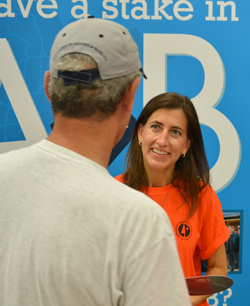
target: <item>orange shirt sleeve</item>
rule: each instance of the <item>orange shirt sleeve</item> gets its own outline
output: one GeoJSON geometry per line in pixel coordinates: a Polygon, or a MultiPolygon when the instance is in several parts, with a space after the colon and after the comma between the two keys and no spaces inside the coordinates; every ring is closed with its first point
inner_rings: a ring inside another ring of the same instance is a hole
{"type": "Polygon", "coordinates": [[[200,251],[200,257],[204,260],[210,257],[218,248],[220,246],[227,241],[230,235],[230,232],[226,225],[223,217],[223,213],[221,204],[216,193],[211,187],[207,187],[204,193],[203,192],[202,208],[200,212],[203,222],[200,238],[198,244],[200,251]]]}

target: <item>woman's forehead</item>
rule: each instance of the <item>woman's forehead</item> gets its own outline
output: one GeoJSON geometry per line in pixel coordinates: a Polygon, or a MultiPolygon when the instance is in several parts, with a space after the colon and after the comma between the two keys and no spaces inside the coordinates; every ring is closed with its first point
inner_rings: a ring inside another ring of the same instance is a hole
{"type": "Polygon", "coordinates": [[[174,121],[182,122],[185,126],[187,123],[187,119],[185,114],[183,110],[181,109],[173,109],[163,108],[159,108],[151,114],[147,121],[157,120],[161,120],[163,121],[162,123],[168,122],[170,119],[174,121]]]}

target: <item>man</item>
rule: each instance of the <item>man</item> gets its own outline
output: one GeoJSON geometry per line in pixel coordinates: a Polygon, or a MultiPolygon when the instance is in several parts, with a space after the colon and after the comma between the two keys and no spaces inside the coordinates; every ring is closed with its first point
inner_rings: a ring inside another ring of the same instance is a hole
{"type": "Polygon", "coordinates": [[[227,255],[228,267],[230,271],[234,271],[235,268],[238,267],[239,263],[239,235],[233,231],[233,230],[232,226],[229,225],[228,227],[230,231],[230,236],[228,240],[227,240],[225,244],[226,250],[227,255]]]}
{"type": "Polygon", "coordinates": [[[112,149],[120,140],[130,119],[135,95],[142,72],[137,47],[127,30],[114,22],[90,18],[73,22],[60,31],[55,40],[51,51],[50,72],[46,72],[44,84],[46,94],[51,103],[54,119],[54,127],[48,138],[30,147],[4,154],[0,158],[0,194],[0,235],[1,239],[0,258],[0,306],[42,306],[155,305],[160,306],[190,305],[187,289],[180,265],[175,242],[169,219],[161,208],[143,194],[129,188],[113,179],[107,171],[107,167],[112,149]]]}

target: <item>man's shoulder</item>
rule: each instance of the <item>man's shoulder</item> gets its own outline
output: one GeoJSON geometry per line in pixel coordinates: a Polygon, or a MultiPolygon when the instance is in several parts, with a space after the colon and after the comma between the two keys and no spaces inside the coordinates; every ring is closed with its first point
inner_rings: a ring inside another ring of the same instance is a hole
{"type": "Polygon", "coordinates": [[[146,195],[143,193],[127,186],[119,181],[115,180],[113,186],[116,190],[118,192],[117,195],[119,198],[122,204],[122,206],[125,206],[125,209],[131,209],[133,213],[139,213],[139,214],[147,216],[152,220],[154,219],[153,216],[156,218],[163,219],[165,223],[169,221],[168,217],[165,211],[154,201],[146,195]]]}
{"type": "Polygon", "coordinates": [[[14,161],[18,159],[21,159],[31,151],[33,147],[37,145],[38,144],[33,144],[35,145],[20,148],[16,149],[6,152],[0,154],[0,163],[3,163],[9,160],[13,160],[14,161]]]}
{"type": "Polygon", "coordinates": [[[157,204],[151,199],[143,193],[136,190],[130,187],[123,183],[122,182],[119,178],[120,177],[115,177],[114,179],[113,186],[115,186],[115,188],[119,189],[122,194],[123,194],[124,200],[127,198],[129,198],[134,202],[141,203],[139,204],[140,206],[142,202],[143,203],[146,205],[150,205],[151,206],[153,202],[153,206],[157,206],[157,204]]]}

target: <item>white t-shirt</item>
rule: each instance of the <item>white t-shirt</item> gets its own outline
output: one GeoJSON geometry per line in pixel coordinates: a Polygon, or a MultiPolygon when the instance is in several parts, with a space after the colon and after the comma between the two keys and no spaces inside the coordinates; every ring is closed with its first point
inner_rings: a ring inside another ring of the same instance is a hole
{"type": "Polygon", "coordinates": [[[0,155],[0,306],[142,306],[169,306],[181,306],[190,305],[188,294],[177,251],[176,244],[170,221],[164,211],[154,202],[146,196],[116,181],[104,167],[74,152],[45,140],[32,146],[0,155]]]}

